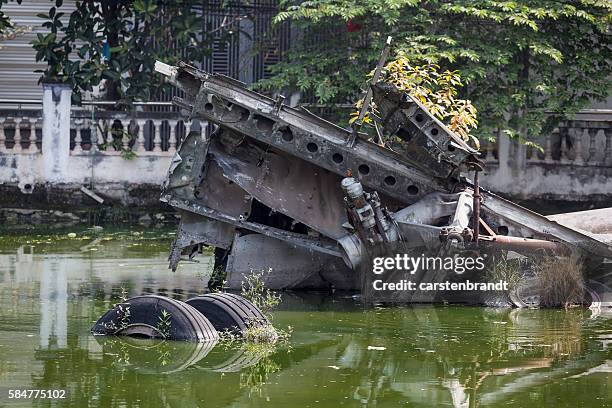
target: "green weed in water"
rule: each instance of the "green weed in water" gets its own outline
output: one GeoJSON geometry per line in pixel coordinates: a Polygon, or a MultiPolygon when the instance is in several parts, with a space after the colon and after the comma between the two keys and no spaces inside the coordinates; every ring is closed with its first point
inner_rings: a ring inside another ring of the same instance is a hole
{"type": "Polygon", "coordinates": [[[171,314],[164,309],[163,308],[159,318],[156,329],[165,337],[169,337],[171,328],[171,314]]]}
{"type": "Polygon", "coordinates": [[[256,306],[264,313],[268,315],[280,303],[281,297],[277,294],[265,287],[263,278],[265,273],[271,273],[272,269],[270,268],[267,272],[263,271],[257,272],[252,271],[241,283],[241,295],[252,302],[256,306]]]}

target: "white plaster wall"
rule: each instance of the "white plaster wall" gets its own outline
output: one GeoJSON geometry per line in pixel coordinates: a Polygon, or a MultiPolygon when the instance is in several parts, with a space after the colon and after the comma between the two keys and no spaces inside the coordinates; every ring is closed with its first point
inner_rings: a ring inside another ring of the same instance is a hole
{"type": "Polygon", "coordinates": [[[9,184],[18,185],[23,192],[24,186],[28,184],[33,186],[34,184],[42,182],[41,176],[43,163],[41,155],[37,154],[0,154],[0,184],[9,184]]]}
{"type": "Polygon", "coordinates": [[[167,156],[138,156],[130,160],[117,156],[98,154],[93,156],[85,155],[69,155],[67,163],[67,171],[50,181],[45,172],[46,155],[36,154],[0,154],[0,184],[17,184],[21,186],[26,183],[39,184],[51,181],[55,183],[72,183],[81,184],[90,183],[93,177],[94,184],[103,183],[149,184],[160,185],[167,173],[171,157],[167,156]]]}
{"type": "Polygon", "coordinates": [[[489,170],[485,171],[481,181],[483,186],[491,191],[500,192],[514,196],[525,198],[540,197],[548,195],[561,196],[567,196],[568,199],[579,200],[581,196],[594,195],[612,194],[612,168],[604,167],[563,165],[529,164],[517,172],[513,172],[511,167],[495,167],[489,166],[489,170]]]}

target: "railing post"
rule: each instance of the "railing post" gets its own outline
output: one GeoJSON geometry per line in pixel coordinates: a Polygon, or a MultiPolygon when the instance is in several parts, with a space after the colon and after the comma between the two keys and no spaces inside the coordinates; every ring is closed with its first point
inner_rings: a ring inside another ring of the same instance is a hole
{"type": "Polygon", "coordinates": [[[169,120],[168,123],[170,127],[169,138],[169,145],[168,152],[173,153],[176,151],[176,143],[177,145],[176,136],[176,129],[178,122],[177,120],[169,120]]]}
{"type": "Polygon", "coordinates": [[[65,180],[68,173],[68,168],[70,152],[70,143],[71,89],[69,85],[65,84],[43,84],[43,134],[42,143],[43,165],[43,174],[47,181],[60,182],[65,180]]]}
{"type": "Polygon", "coordinates": [[[129,135],[129,122],[127,122],[127,123],[124,127],[122,133],[121,142],[123,151],[127,151],[129,148],[129,144],[130,140],[129,135]]]}
{"type": "MultiPolygon", "coordinates": [[[[521,171],[526,167],[527,159],[527,147],[523,144],[517,139],[513,139],[512,142],[514,149],[512,157],[511,167],[514,175],[516,171],[521,171]]],[[[523,131],[523,135],[527,132],[523,131]]]]}
{"type": "Polygon", "coordinates": [[[82,151],[82,137],[83,119],[77,119],[74,121],[75,127],[75,145],[73,150],[73,154],[80,154],[82,151]]]}
{"type": "MultiPolygon", "coordinates": [[[[98,135],[97,122],[93,116],[92,118],[88,120],[89,127],[90,131],[90,154],[99,150],[98,147],[98,135]]],[[[95,110],[94,113],[95,115],[95,110]]]]}
{"type": "Polygon", "coordinates": [[[608,149],[606,136],[605,132],[603,128],[594,129],[594,141],[595,147],[594,158],[596,163],[592,163],[590,164],[602,165],[606,166],[606,159],[607,149],[608,149]]]}
{"type": "Polygon", "coordinates": [[[588,128],[583,129],[583,136],[586,132],[586,134],[589,138],[589,156],[587,160],[587,161],[593,163],[596,159],[596,155],[597,151],[596,146],[596,132],[589,132],[588,128]]]}
{"type": "Polygon", "coordinates": [[[29,141],[28,152],[29,152],[33,153],[37,151],[36,140],[37,140],[36,133],[36,123],[38,122],[38,118],[31,118],[29,119],[30,125],[30,130],[29,141]]]}
{"type": "Polygon", "coordinates": [[[16,117],[14,118],[15,128],[14,139],[13,152],[18,153],[22,152],[21,139],[21,132],[20,125],[22,121],[22,117],[16,117]]]}
{"type": "Polygon", "coordinates": [[[0,152],[6,152],[6,138],[4,130],[4,126],[5,118],[1,117],[0,117],[0,152]]]}
{"type": "Polygon", "coordinates": [[[564,130],[559,132],[560,138],[560,160],[559,158],[560,163],[565,164],[570,163],[568,141],[571,136],[569,128],[564,128],[564,130]]]}
{"type": "Polygon", "coordinates": [[[146,120],[139,119],[137,120],[138,128],[138,134],[136,143],[136,147],[135,149],[136,153],[144,153],[146,150],[145,146],[145,142],[144,129],[146,125],[146,120]]]}
{"type": "Polygon", "coordinates": [[[162,122],[153,120],[152,122],[154,130],[153,147],[152,151],[156,152],[160,152],[162,151],[161,144],[161,128],[162,122]]]}

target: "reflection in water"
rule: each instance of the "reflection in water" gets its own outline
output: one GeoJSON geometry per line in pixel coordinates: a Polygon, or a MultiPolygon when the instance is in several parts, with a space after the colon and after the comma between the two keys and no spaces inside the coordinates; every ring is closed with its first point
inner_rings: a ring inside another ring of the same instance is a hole
{"type": "MultiPolygon", "coordinates": [[[[123,286],[130,294],[159,293],[184,299],[203,291],[202,265],[187,264],[174,275],[166,269],[166,245],[171,238],[159,233],[125,234],[99,236],[73,242],[42,237],[35,243],[0,243],[0,388],[67,389],[68,399],[65,405],[80,407],[184,407],[265,406],[282,407],[366,407],[409,406],[419,407],[578,406],[605,406],[612,401],[610,343],[612,339],[611,314],[592,315],[590,310],[524,310],[418,306],[398,308],[363,308],[352,295],[284,294],[281,309],[274,314],[275,324],[281,327],[294,326],[290,349],[227,348],[221,345],[91,336],[89,330],[94,320],[115,303],[123,286]]],[[[43,400],[33,403],[48,406],[43,400]]]]}
{"type": "MultiPolygon", "coordinates": [[[[206,369],[212,371],[222,373],[239,372],[243,369],[257,365],[261,360],[267,358],[273,350],[273,346],[265,346],[259,347],[247,347],[233,348],[217,350],[217,352],[214,359],[207,359],[206,364],[206,369]]],[[[272,371],[268,369],[267,372],[272,371]]]]}
{"type": "Polygon", "coordinates": [[[58,348],[65,348],[67,336],[67,292],[68,282],[65,267],[65,263],[55,259],[51,259],[47,264],[47,268],[41,277],[40,288],[40,348],[48,348],[51,341],[55,340],[58,348]]]}
{"type": "Polygon", "coordinates": [[[96,340],[101,344],[104,356],[110,356],[113,361],[113,366],[118,369],[131,369],[146,374],[168,374],[181,371],[205,358],[216,345],[216,341],[200,343],[182,342],[172,342],[160,340],[123,337],[96,336],[96,340]]]}

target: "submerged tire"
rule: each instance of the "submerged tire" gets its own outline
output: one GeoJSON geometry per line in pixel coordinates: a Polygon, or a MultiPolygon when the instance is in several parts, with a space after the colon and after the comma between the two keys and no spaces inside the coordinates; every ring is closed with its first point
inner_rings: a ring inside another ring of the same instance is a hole
{"type": "Polygon", "coordinates": [[[192,306],[206,317],[218,331],[229,331],[235,333],[244,333],[248,327],[255,325],[265,326],[270,324],[268,320],[261,310],[248,300],[240,296],[228,293],[213,293],[200,296],[187,300],[186,303],[192,306]]]}
{"type": "Polygon", "coordinates": [[[205,316],[189,305],[180,301],[155,295],[133,297],[119,304],[102,316],[96,323],[92,329],[92,333],[98,335],[123,335],[139,337],[148,337],[197,342],[209,341],[218,339],[218,334],[213,325],[207,320],[205,316]],[[168,317],[163,319],[163,311],[168,312],[168,317]]]}

